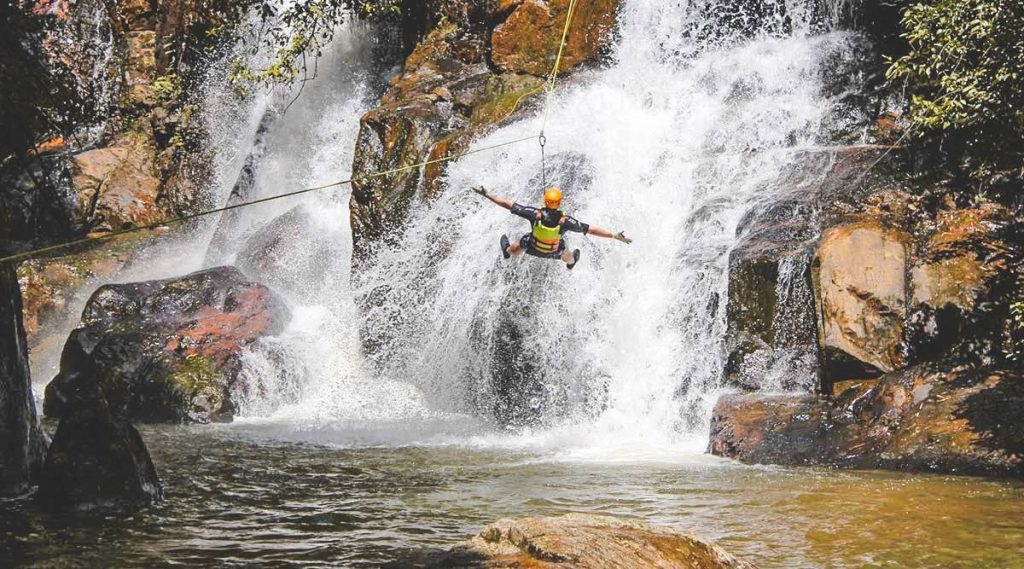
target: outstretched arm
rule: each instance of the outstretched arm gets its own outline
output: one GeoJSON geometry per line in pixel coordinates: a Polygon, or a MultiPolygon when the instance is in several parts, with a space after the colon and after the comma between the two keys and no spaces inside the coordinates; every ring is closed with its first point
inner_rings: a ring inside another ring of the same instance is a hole
{"type": "Polygon", "coordinates": [[[482,186],[471,188],[475,192],[507,210],[511,210],[514,204],[512,200],[488,193],[482,186]]]}
{"type": "Polygon", "coordinates": [[[622,242],[628,244],[632,243],[632,239],[626,237],[622,231],[614,233],[606,229],[594,226],[589,226],[587,234],[601,237],[614,239],[622,242]]]}

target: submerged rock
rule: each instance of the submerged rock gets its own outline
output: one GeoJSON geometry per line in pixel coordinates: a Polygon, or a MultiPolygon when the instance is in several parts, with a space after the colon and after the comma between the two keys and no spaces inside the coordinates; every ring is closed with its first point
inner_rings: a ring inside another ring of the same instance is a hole
{"type": "Polygon", "coordinates": [[[751,463],[830,466],[981,474],[1024,475],[1024,430],[1020,426],[1020,409],[1024,408],[1024,378],[1019,371],[984,369],[956,369],[949,371],[920,366],[884,375],[876,380],[843,382],[835,396],[768,396],[753,394],[723,397],[714,408],[709,452],[751,463]]]}
{"type": "Polygon", "coordinates": [[[445,567],[484,568],[573,567],[578,569],[615,567],[622,568],[670,567],[682,569],[753,569],[754,565],[737,559],[716,545],[698,538],[661,527],[606,516],[571,514],[562,517],[504,519],[488,526],[474,538],[447,551],[426,553],[414,558],[393,562],[385,567],[411,567],[438,568],[445,567]]]}
{"type": "Polygon", "coordinates": [[[82,326],[71,333],[61,358],[61,372],[46,388],[44,410],[49,417],[65,417],[76,393],[89,391],[97,383],[105,403],[116,417],[145,422],[229,421],[233,414],[232,389],[245,389],[237,385],[243,350],[261,338],[280,333],[291,317],[283,299],[265,286],[250,281],[234,267],[218,267],[174,279],[104,286],[95,292],[83,312],[82,326]]]}

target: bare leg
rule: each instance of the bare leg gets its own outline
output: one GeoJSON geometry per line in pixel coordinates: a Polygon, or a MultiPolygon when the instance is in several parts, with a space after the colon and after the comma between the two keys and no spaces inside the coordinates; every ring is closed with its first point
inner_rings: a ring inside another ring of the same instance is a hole
{"type": "Polygon", "coordinates": [[[524,252],[524,248],[520,245],[519,241],[511,242],[508,248],[508,251],[512,256],[517,257],[521,256],[524,252]]]}
{"type": "Polygon", "coordinates": [[[573,253],[570,249],[566,248],[562,253],[561,258],[565,263],[567,265],[572,265],[575,261],[573,253]]]}

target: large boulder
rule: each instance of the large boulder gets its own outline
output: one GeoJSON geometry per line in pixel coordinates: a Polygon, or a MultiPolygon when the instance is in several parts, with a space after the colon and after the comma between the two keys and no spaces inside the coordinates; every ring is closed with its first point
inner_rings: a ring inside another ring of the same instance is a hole
{"type": "Polygon", "coordinates": [[[235,262],[236,266],[248,275],[257,276],[268,285],[283,290],[287,290],[314,298],[323,293],[323,284],[329,277],[330,273],[343,271],[350,260],[343,244],[345,236],[339,234],[336,219],[319,216],[309,205],[301,204],[276,218],[250,235],[238,253],[235,262]]]}
{"type": "Polygon", "coordinates": [[[261,338],[281,333],[291,316],[282,298],[265,286],[250,281],[234,267],[218,267],[174,279],[105,286],[95,292],[83,311],[82,326],[72,332],[65,346],[59,375],[47,386],[43,408],[48,416],[63,417],[74,394],[98,383],[107,403],[116,407],[115,416],[143,422],[231,421],[234,410],[232,394],[247,387],[238,383],[243,351],[261,338]]]}
{"type": "Polygon", "coordinates": [[[811,266],[815,249],[823,232],[846,221],[852,209],[878,187],[891,183],[885,174],[863,178],[865,170],[886,157],[885,150],[874,146],[857,146],[834,151],[800,152],[787,169],[779,182],[789,189],[769,203],[753,206],[738,226],[739,240],[729,256],[726,379],[730,385],[747,389],[811,389],[820,382],[818,361],[819,351],[817,332],[818,320],[811,280],[811,266]]]}
{"type": "Polygon", "coordinates": [[[902,367],[904,360],[901,350],[907,301],[906,273],[910,236],[903,231],[887,228],[877,223],[867,221],[845,224],[828,230],[823,236],[816,252],[812,273],[819,319],[818,331],[823,363],[823,382],[826,386],[836,381],[876,376],[902,367]]]}
{"type": "Polygon", "coordinates": [[[35,402],[32,391],[25,332],[22,322],[21,296],[14,267],[11,263],[0,263],[0,496],[14,495],[25,491],[36,479],[46,452],[46,443],[37,418],[35,402]]]}
{"type": "Polygon", "coordinates": [[[1024,476],[1024,430],[1021,426],[1021,410],[1024,403],[1024,377],[1017,371],[1002,369],[940,369],[922,365],[884,375],[876,380],[843,382],[835,397],[809,395],[777,397],[749,394],[723,397],[716,406],[713,415],[709,449],[713,454],[735,458],[744,462],[801,465],[815,464],[829,466],[1024,476]]]}
{"type": "MultiPolygon", "coordinates": [[[[544,76],[551,72],[559,51],[559,45],[568,14],[569,0],[522,0],[505,4],[517,4],[506,20],[495,28],[491,36],[491,56],[494,63],[502,72],[521,73],[544,76]]],[[[560,63],[560,72],[566,72],[583,63],[594,59],[610,40],[615,26],[619,0],[597,0],[590,2],[579,2],[575,10],[560,63]]]]}
{"type": "Polygon", "coordinates": [[[432,552],[393,562],[385,567],[539,568],[573,567],[578,569],[616,567],[623,568],[671,567],[681,569],[753,569],[754,565],[737,559],[719,547],[702,539],[665,528],[607,516],[571,514],[558,517],[504,519],[488,526],[473,539],[442,552],[432,552]]]}

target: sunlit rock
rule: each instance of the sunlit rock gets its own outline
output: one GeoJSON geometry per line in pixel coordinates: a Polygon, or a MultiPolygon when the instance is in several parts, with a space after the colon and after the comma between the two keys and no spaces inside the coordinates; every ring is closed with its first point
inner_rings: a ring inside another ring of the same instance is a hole
{"type": "Polygon", "coordinates": [[[600,515],[569,514],[560,517],[504,519],[488,526],[473,539],[442,552],[428,552],[385,565],[389,567],[413,567],[436,568],[447,567],[484,568],[571,567],[579,569],[671,567],[681,569],[754,569],[753,565],[734,557],[721,548],[705,540],[662,527],[600,515]]]}
{"type": "MultiPolygon", "coordinates": [[[[504,72],[521,73],[544,76],[550,72],[556,60],[570,2],[566,0],[524,0],[517,5],[504,22],[496,27],[491,37],[493,62],[504,72]]],[[[598,0],[591,2],[579,2],[575,10],[561,60],[560,71],[565,72],[594,58],[602,47],[608,44],[615,26],[619,0],[598,0]]]]}
{"type": "Polygon", "coordinates": [[[904,360],[900,350],[907,302],[905,273],[908,255],[907,246],[911,236],[901,231],[866,222],[848,224],[830,229],[823,236],[815,256],[813,278],[820,321],[819,335],[826,382],[873,376],[901,368],[904,360]]]}

